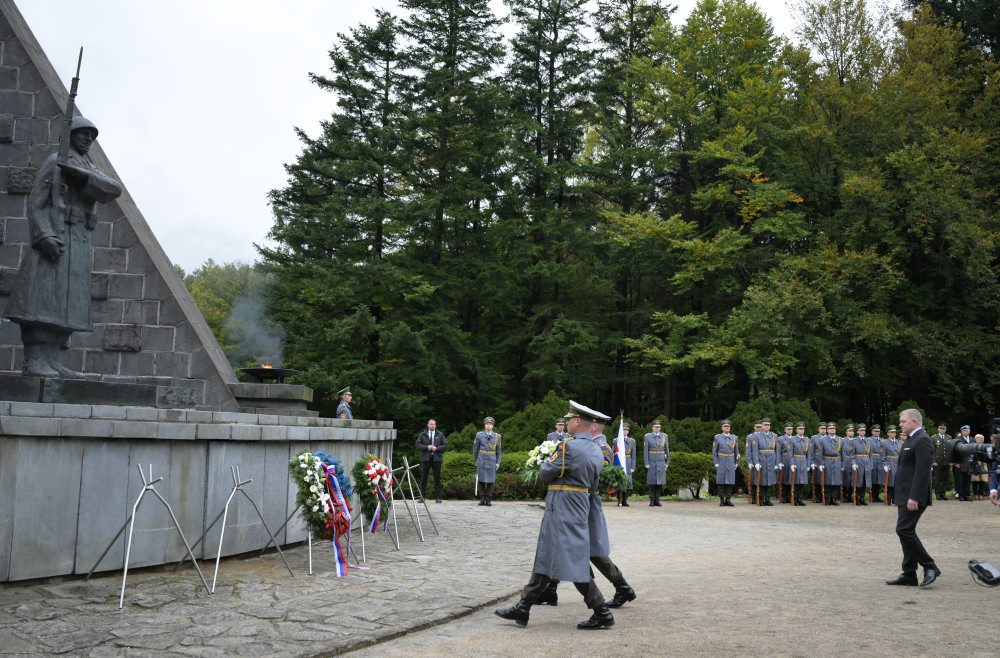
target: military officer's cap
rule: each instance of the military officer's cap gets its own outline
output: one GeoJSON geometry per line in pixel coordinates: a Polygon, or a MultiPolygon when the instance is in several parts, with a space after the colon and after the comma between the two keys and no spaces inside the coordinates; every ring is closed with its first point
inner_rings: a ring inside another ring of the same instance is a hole
{"type": "Polygon", "coordinates": [[[851,430],[855,429],[855,425],[852,423],[850,423],[846,425],[845,429],[847,429],[851,430]]]}
{"type": "Polygon", "coordinates": [[[771,423],[771,419],[768,417],[763,417],[760,422],[763,424],[764,423],[771,423]]]}
{"type": "Polygon", "coordinates": [[[947,429],[947,425],[944,423],[939,423],[937,427],[939,428],[937,429],[947,429]]]}
{"type": "Polygon", "coordinates": [[[97,126],[87,118],[80,116],[75,116],[71,122],[71,132],[82,129],[88,129],[94,131],[95,139],[99,132],[97,126]]]}
{"type": "Polygon", "coordinates": [[[489,416],[488,416],[484,418],[483,422],[484,424],[488,423],[495,424],[495,421],[493,417],[489,416]]]}
{"type": "Polygon", "coordinates": [[[565,417],[558,417],[555,421],[556,424],[565,424],[565,417]]]}
{"type": "Polygon", "coordinates": [[[835,428],[837,427],[836,422],[832,422],[832,421],[827,423],[827,427],[830,428],[835,428]]]}
{"type": "Polygon", "coordinates": [[[661,426],[662,424],[660,420],[658,419],[654,419],[651,424],[651,426],[661,426]]]}
{"type": "Polygon", "coordinates": [[[627,423],[623,423],[623,429],[630,430],[630,425],[627,423]]]}
{"type": "Polygon", "coordinates": [[[784,423],[784,425],[785,428],[791,428],[793,427],[793,423],[789,422],[784,423]]]}
{"type": "Polygon", "coordinates": [[[897,431],[897,429],[895,425],[888,425],[886,430],[891,432],[893,431],[897,431]]]}
{"type": "Polygon", "coordinates": [[[721,422],[721,426],[731,426],[731,423],[729,419],[726,419],[721,422]]]}
{"type": "Polygon", "coordinates": [[[971,429],[969,425],[964,425],[959,429],[962,430],[971,429]]]}
{"type": "Polygon", "coordinates": [[[754,421],[754,425],[760,425],[764,422],[763,421],[762,419],[758,419],[754,421]]]}
{"type": "Polygon", "coordinates": [[[860,423],[857,425],[857,429],[867,429],[867,427],[864,423],[860,423]]]}
{"type": "Polygon", "coordinates": [[[873,424],[870,429],[873,431],[877,431],[876,430],[880,431],[881,429],[880,425],[878,424],[873,424]]]}
{"type": "Polygon", "coordinates": [[[829,425],[825,422],[820,422],[818,426],[818,427],[823,428],[825,428],[829,425]]]}
{"type": "Polygon", "coordinates": [[[611,417],[585,406],[574,401],[569,400],[569,410],[566,415],[567,418],[578,417],[595,422],[608,422],[611,417]]]}
{"type": "Polygon", "coordinates": [[[800,421],[796,423],[795,427],[798,428],[805,428],[805,423],[801,421],[800,421]]]}
{"type": "Polygon", "coordinates": [[[348,395],[352,395],[349,386],[338,391],[337,394],[339,396],[348,395]]]}

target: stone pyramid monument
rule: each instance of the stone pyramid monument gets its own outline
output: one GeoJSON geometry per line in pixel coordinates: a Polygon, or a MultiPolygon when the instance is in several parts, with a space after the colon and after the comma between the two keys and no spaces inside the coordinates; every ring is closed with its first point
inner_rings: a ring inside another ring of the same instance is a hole
{"type": "MultiPolygon", "coordinates": [[[[1,400],[126,404],[236,411],[239,407],[230,387],[238,379],[194,302],[127,190],[114,202],[99,205],[98,224],[93,234],[92,305],[93,334],[75,333],[61,359],[68,368],[86,373],[94,380],[111,385],[99,387],[90,382],[41,380],[20,377],[23,355],[18,325],[5,319],[0,324],[0,396],[1,400]]],[[[26,203],[38,165],[57,148],[68,93],[12,0],[0,0],[0,232],[0,314],[5,306],[21,262],[30,247],[26,203]]],[[[121,180],[97,141],[88,153],[97,167],[121,180]]]]}

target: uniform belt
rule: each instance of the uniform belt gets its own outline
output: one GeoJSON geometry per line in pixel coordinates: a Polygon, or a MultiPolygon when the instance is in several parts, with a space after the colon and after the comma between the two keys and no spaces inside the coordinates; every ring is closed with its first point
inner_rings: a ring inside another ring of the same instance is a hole
{"type": "Polygon", "coordinates": [[[549,491],[568,491],[584,493],[589,493],[590,489],[588,487],[576,485],[557,485],[549,485],[548,488],[549,491]]]}
{"type": "Polygon", "coordinates": [[[824,458],[829,460],[834,459],[839,459],[839,455],[829,456],[824,455],[824,458]]]}
{"type": "Polygon", "coordinates": [[[649,454],[665,454],[665,451],[661,451],[651,450],[650,449],[649,454]]]}
{"type": "Polygon", "coordinates": [[[491,450],[486,450],[480,449],[479,452],[481,454],[495,454],[496,450],[495,449],[491,450]]]}
{"type": "Polygon", "coordinates": [[[898,456],[894,455],[889,455],[885,457],[888,459],[898,459],[898,456]]]}
{"type": "Polygon", "coordinates": [[[805,454],[793,454],[793,458],[797,458],[799,457],[804,458],[808,456],[805,454]]]}
{"type": "Polygon", "coordinates": [[[726,456],[726,457],[735,455],[733,454],[735,453],[718,453],[720,457],[721,456],[726,456]]]}
{"type": "Polygon", "coordinates": [[[762,452],[775,452],[775,450],[773,449],[760,449],[757,451],[762,452]]]}

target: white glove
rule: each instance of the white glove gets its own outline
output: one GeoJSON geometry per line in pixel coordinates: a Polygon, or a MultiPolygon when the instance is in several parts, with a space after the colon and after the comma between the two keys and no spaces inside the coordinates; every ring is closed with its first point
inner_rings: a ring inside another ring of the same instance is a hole
{"type": "Polygon", "coordinates": [[[810,467],[811,470],[816,470],[817,467],[816,464],[811,464],[810,467]]]}
{"type": "Polygon", "coordinates": [[[717,469],[719,468],[719,464],[715,464],[715,468],[717,469]]]}
{"type": "Polygon", "coordinates": [[[498,463],[496,466],[496,470],[498,470],[500,465],[498,463]]]}
{"type": "Polygon", "coordinates": [[[760,470],[761,466],[761,464],[757,463],[759,464],[755,464],[755,468],[758,472],[760,470]]]}
{"type": "Polygon", "coordinates": [[[781,465],[776,465],[773,469],[777,471],[780,470],[784,467],[781,465]]]}
{"type": "Polygon", "coordinates": [[[883,470],[888,473],[890,469],[890,467],[889,466],[885,466],[884,465],[883,470]]]}
{"type": "Polygon", "coordinates": [[[855,464],[852,465],[852,470],[856,471],[857,469],[858,471],[858,466],[855,464]]]}
{"type": "Polygon", "coordinates": [[[796,470],[796,465],[792,464],[794,465],[791,465],[791,470],[794,471],[796,470]]]}
{"type": "Polygon", "coordinates": [[[819,468],[820,471],[824,471],[825,469],[824,465],[820,465],[819,468]]]}

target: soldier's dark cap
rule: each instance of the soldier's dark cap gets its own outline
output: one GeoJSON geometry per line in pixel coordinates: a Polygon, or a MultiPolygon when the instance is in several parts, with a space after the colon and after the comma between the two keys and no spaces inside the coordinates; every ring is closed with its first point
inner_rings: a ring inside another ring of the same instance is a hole
{"type": "Polygon", "coordinates": [[[488,416],[484,418],[483,422],[484,424],[488,423],[492,423],[495,424],[495,421],[493,417],[489,416],[488,416]]]}
{"type": "Polygon", "coordinates": [[[828,423],[824,422],[820,422],[818,426],[818,427],[822,428],[826,428],[828,425],[828,423]]]}
{"type": "Polygon", "coordinates": [[[337,394],[339,396],[348,395],[352,395],[349,386],[338,391],[337,394]]]}
{"type": "Polygon", "coordinates": [[[947,425],[944,423],[939,423],[937,426],[938,429],[947,429],[947,425]]]}
{"type": "Polygon", "coordinates": [[[783,424],[785,428],[793,428],[793,423],[789,422],[787,422],[783,424]]]}
{"type": "Polygon", "coordinates": [[[629,430],[631,429],[629,423],[623,423],[623,429],[629,430]]]}
{"type": "Polygon", "coordinates": [[[556,424],[565,424],[565,417],[557,417],[555,421],[556,424]]]}
{"type": "Polygon", "coordinates": [[[878,424],[873,424],[870,429],[873,431],[877,431],[876,430],[880,431],[881,429],[880,425],[878,424]]]}
{"type": "Polygon", "coordinates": [[[830,427],[836,428],[837,426],[836,422],[832,422],[832,421],[827,423],[827,427],[829,428],[830,427]]]}
{"type": "Polygon", "coordinates": [[[969,429],[971,430],[971,427],[968,425],[965,425],[961,426],[960,430],[964,430],[969,429]]]}
{"type": "Polygon", "coordinates": [[[764,423],[771,423],[771,419],[768,417],[763,417],[760,422],[763,424],[764,423]]]}
{"type": "Polygon", "coordinates": [[[860,423],[856,425],[857,429],[867,429],[867,427],[864,423],[860,423]]]}
{"type": "Polygon", "coordinates": [[[731,423],[729,419],[726,419],[721,422],[721,426],[731,426],[731,423]]]}
{"type": "Polygon", "coordinates": [[[609,421],[611,417],[571,400],[569,402],[569,410],[566,415],[567,418],[577,417],[594,422],[600,422],[605,423],[609,421]]]}
{"type": "Polygon", "coordinates": [[[852,423],[850,423],[846,425],[845,429],[849,429],[851,430],[855,429],[855,425],[852,423]]]}
{"type": "Polygon", "coordinates": [[[758,419],[754,421],[754,425],[760,425],[764,422],[763,421],[762,419],[758,419]]]}
{"type": "Polygon", "coordinates": [[[651,424],[651,426],[662,426],[662,424],[660,420],[658,419],[654,419],[651,424]]]}
{"type": "Polygon", "coordinates": [[[897,431],[897,427],[894,425],[888,425],[886,429],[888,430],[886,431],[897,431]]]}
{"type": "Polygon", "coordinates": [[[796,423],[795,427],[798,428],[805,428],[805,423],[801,421],[800,421],[796,423]]]}

